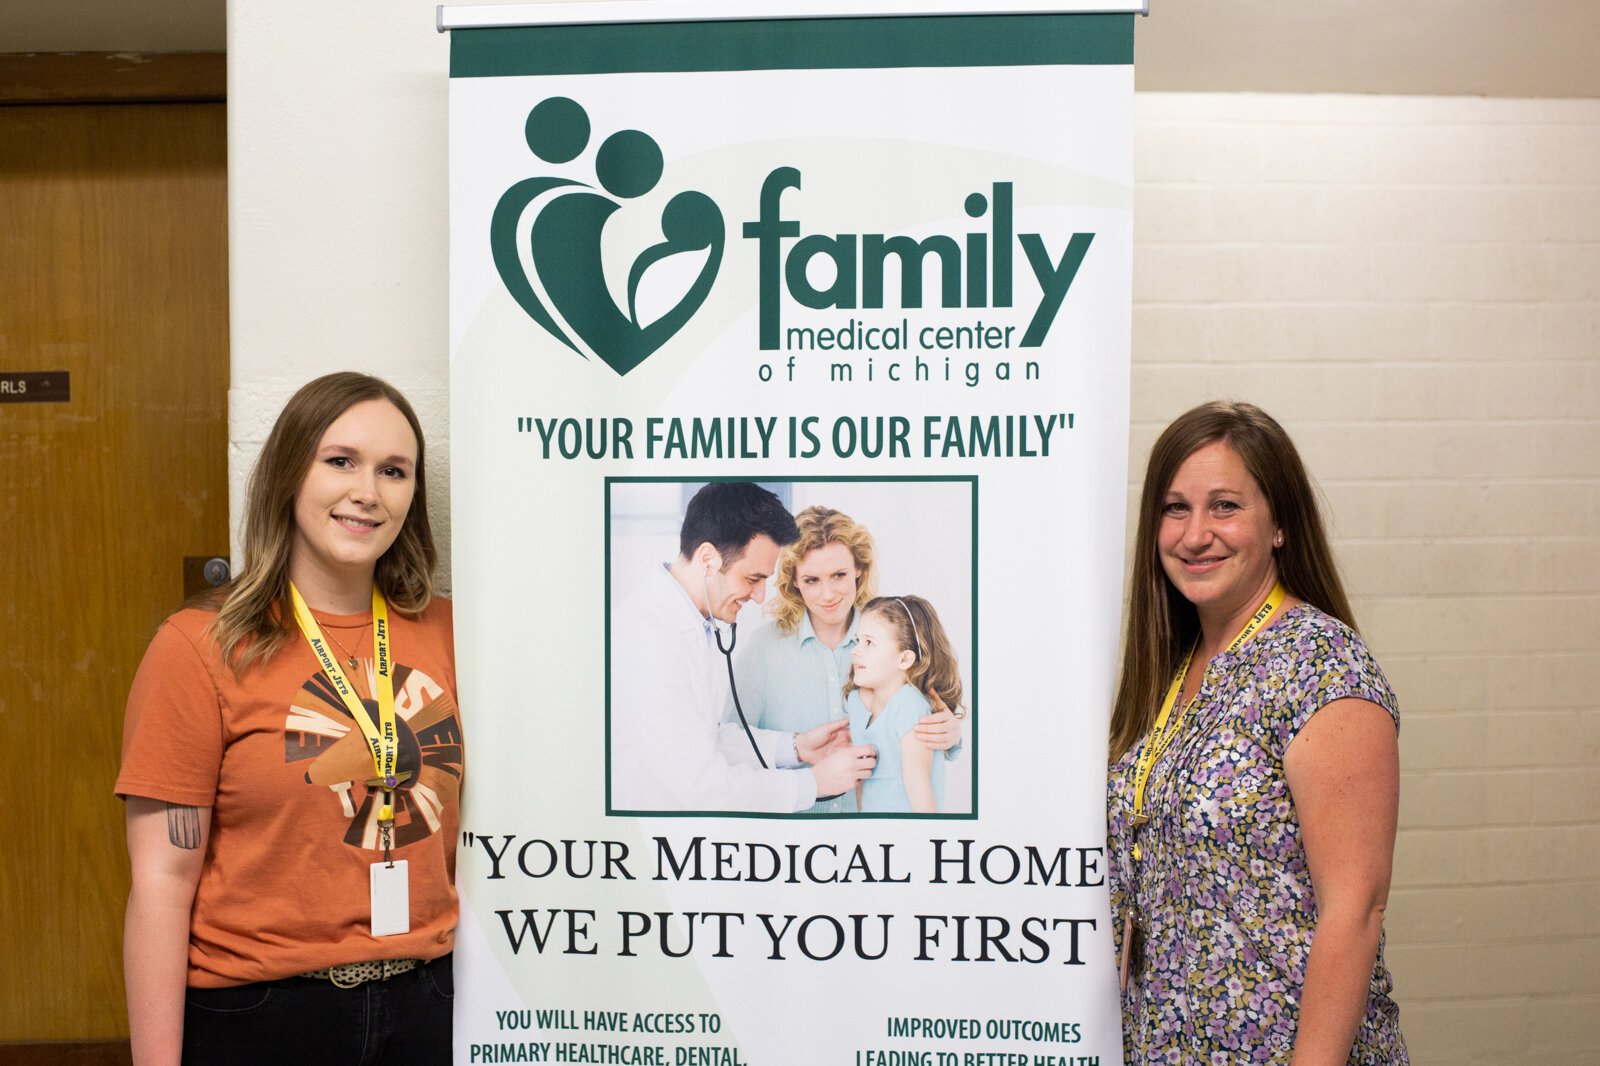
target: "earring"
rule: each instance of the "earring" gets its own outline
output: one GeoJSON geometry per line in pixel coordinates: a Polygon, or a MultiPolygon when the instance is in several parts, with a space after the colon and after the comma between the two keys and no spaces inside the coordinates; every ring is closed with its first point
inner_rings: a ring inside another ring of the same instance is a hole
{"type": "Polygon", "coordinates": [[[1283,535],[1280,529],[1275,535],[1274,542],[1274,548],[1282,548],[1284,541],[1283,535]]]}

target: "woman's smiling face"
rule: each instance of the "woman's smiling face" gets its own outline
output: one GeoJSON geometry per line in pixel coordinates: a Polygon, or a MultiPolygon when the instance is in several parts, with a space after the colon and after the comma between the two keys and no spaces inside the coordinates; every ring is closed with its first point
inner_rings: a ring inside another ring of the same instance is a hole
{"type": "Polygon", "coordinates": [[[860,571],[848,546],[838,542],[831,542],[807,553],[796,566],[794,584],[812,620],[813,627],[842,625],[848,621],[855,602],[860,571]]]}
{"type": "Polygon", "coordinates": [[[417,439],[404,415],[388,400],[376,399],[354,404],[329,426],[321,438],[312,464],[302,482],[294,504],[295,533],[291,548],[291,574],[358,572],[368,575],[397,537],[410,509],[415,487],[417,439]]]}
{"type": "Polygon", "coordinates": [[[1165,574],[1182,595],[1197,606],[1202,622],[1224,623],[1253,611],[1270,591],[1278,576],[1274,552],[1279,531],[1261,488],[1232,447],[1220,440],[1197,449],[1183,462],[1167,490],[1158,531],[1158,549],[1165,574]]]}

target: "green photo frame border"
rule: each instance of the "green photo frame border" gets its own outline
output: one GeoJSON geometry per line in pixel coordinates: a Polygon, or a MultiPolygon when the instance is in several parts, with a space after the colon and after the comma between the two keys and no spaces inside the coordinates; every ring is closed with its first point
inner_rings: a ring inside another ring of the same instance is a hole
{"type": "Polygon", "coordinates": [[[893,812],[878,814],[810,812],[806,811],[785,813],[717,810],[669,811],[618,809],[612,804],[612,680],[613,530],[612,495],[614,484],[678,484],[708,482],[757,481],[765,483],[966,483],[970,492],[970,548],[971,642],[969,720],[976,724],[980,700],[979,531],[979,475],[807,475],[785,476],[763,473],[745,475],[663,476],[606,476],[603,482],[605,537],[604,548],[605,623],[604,627],[605,817],[658,818],[748,818],[793,821],[827,821],[856,820],[977,821],[980,814],[980,739],[975,726],[964,740],[971,754],[971,810],[960,814],[893,812]]]}

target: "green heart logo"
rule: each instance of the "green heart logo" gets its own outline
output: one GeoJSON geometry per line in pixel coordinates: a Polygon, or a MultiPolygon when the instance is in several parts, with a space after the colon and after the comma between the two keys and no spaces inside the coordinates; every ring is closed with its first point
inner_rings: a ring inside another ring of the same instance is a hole
{"type": "MultiPolygon", "coordinates": [[[[608,136],[594,155],[594,173],[601,190],[571,178],[536,176],[515,183],[501,196],[490,221],[490,244],[493,262],[510,295],[541,328],[586,359],[590,351],[622,376],[634,369],[677,333],[703,304],[718,273],[724,248],[725,228],[720,210],[706,193],[684,190],[670,199],[660,214],[661,241],[642,251],[627,271],[627,308],[618,307],[611,294],[601,252],[604,225],[629,201],[655,189],[664,170],[663,155],[654,138],[637,130],[622,130],[608,136]],[[705,261],[689,288],[667,312],[648,324],[640,320],[637,302],[641,279],[652,266],[681,253],[705,253],[705,261]],[[525,263],[518,235],[526,226],[528,256],[525,263]]],[[[567,164],[582,155],[590,140],[590,120],[582,106],[567,97],[551,97],[531,109],[524,129],[528,146],[536,157],[549,164],[567,164]]]]}

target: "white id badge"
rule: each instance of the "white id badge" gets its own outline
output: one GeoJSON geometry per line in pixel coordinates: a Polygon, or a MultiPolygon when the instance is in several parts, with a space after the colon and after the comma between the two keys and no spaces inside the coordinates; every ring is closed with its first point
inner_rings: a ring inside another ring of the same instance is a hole
{"type": "Polygon", "coordinates": [[[396,860],[391,864],[381,862],[370,864],[371,895],[371,932],[374,937],[409,933],[409,889],[407,860],[396,860]]]}

